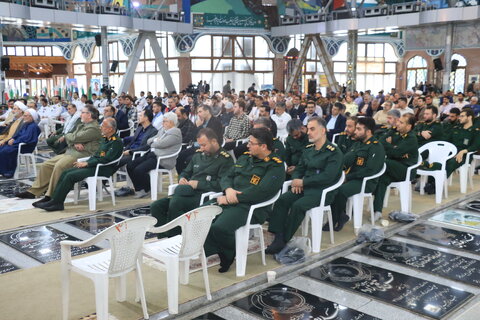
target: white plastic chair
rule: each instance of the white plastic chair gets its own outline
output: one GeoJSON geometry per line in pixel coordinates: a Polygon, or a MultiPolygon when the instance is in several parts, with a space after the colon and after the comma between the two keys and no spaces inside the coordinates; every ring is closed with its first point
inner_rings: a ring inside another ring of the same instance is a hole
{"type": "Polygon", "coordinates": [[[380,177],[385,172],[386,168],[385,162],[382,168],[377,174],[368,177],[364,177],[363,180],[360,192],[348,198],[347,205],[347,214],[351,219],[353,211],[354,233],[357,234],[362,225],[363,213],[363,208],[364,198],[368,198],[371,215],[371,222],[373,226],[375,224],[373,202],[373,197],[372,193],[366,193],[365,191],[366,185],[368,181],[380,177]]]}
{"type": "Polygon", "coordinates": [[[422,157],[418,154],[418,160],[416,164],[412,165],[407,168],[406,176],[405,180],[397,182],[393,182],[387,187],[383,203],[383,207],[387,207],[389,198],[390,190],[391,188],[395,188],[399,191],[400,195],[401,209],[402,212],[411,212],[412,193],[411,176],[412,171],[420,166],[422,162],[422,157]]]}
{"type": "Polygon", "coordinates": [[[119,136],[124,132],[126,132],[130,131],[130,136],[133,136],[135,132],[135,123],[131,120],[129,118],[128,122],[129,128],[123,129],[121,130],[117,130],[117,135],[119,136]]]}
{"type": "Polygon", "coordinates": [[[434,141],[426,144],[419,148],[419,154],[420,154],[428,150],[429,153],[428,158],[428,163],[439,163],[441,167],[439,170],[423,170],[421,169],[417,170],[417,175],[420,175],[420,194],[424,195],[424,187],[428,176],[434,177],[435,181],[435,188],[436,192],[435,199],[437,204],[441,203],[443,192],[445,193],[445,198],[448,198],[448,192],[446,168],[446,162],[457,154],[457,148],[451,143],[444,141],[434,141]]]}
{"type": "Polygon", "coordinates": [[[149,318],[147,309],[140,263],[142,249],[146,231],[156,223],[156,218],[143,216],[125,220],[108,228],[89,239],[82,241],[61,241],[61,267],[62,289],[63,320],[67,320],[68,316],[70,288],[70,272],[74,271],[94,281],[95,289],[96,311],[98,320],[108,320],[108,305],[109,299],[108,294],[109,278],[116,278],[116,301],[126,301],[126,274],[132,271],[136,271],[137,298],[139,294],[145,320],[149,318]],[[112,249],[92,255],[72,260],[71,253],[71,246],[88,247],[104,240],[108,240],[112,249]]]}
{"type": "Polygon", "coordinates": [[[167,285],[168,291],[168,309],[170,314],[178,314],[178,297],[179,279],[181,284],[188,284],[189,280],[189,268],[191,259],[201,258],[202,268],[207,299],[211,300],[206,258],[203,246],[209,231],[212,222],[216,215],[220,214],[222,210],[219,206],[207,206],[198,208],[186,213],[172,221],[162,226],[148,230],[153,233],[162,233],[179,226],[182,228],[182,234],[176,236],[145,244],[143,252],[161,263],[166,270],[167,285]]]}
{"type": "Polygon", "coordinates": [[[309,220],[311,220],[312,246],[312,251],[319,254],[321,245],[323,223],[324,219],[324,212],[327,212],[327,219],[328,217],[330,240],[331,244],[334,244],[334,237],[333,220],[332,213],[330,205],[325,205],[326,197],[328,193],[339,188],[343,183],[345,179],[345,174],[343,171],[340,179],[333,185],[329,187],[324,189],[321,196],[320,205],[307,211],[304,219],[302,223],[302,234],[305,238],[308,233],[309,220]]]}
{"type": "Polygon", "coordinates": [[[167,169],[159,168],[160,162],[163,159],[174,158],[176,159],[182,149],[181,145],[180,148],[175,153],[168,155],[162,156],[158,156],[157,159],[156,169],[154,169],[149,171],[151,191],[151,200],[156,202],[158,195],[158,187],[160,186],[159,192],[162,192],[163,188],[163,173],[168,174],[169,180],[170,185],[174,184],[174,173],[175,168],[167,169]]]}
{"type": "Polygon", "coordinates": [[[460,192],[464,194],[467,192],[467,184],[470,183],[470,186],[473,190],[473,179],[474,167],[474,163],[470,163],[470,161],[476,152],[477,151],[472,151],[474,152],[468,152],[466,155],[466,160],[464,164],[462,166],[458,168],[460,180],[460,192]]]}
{"type": "MultiPolygon", "coordinates": [[[[210,197],[212,195],[217,193],[215,192],[211,191],[213,192],[208,192],[202,193],[201,198],[199,204],[199,206],[203,205],[204,201],[210,197]]],[[[172,184],[168,186],[168,196],[173,196],[174,192],[176,188],[179,184],[172,184]]]]}
{"type": "MultiPolygon", "coordinates": [[[[251,220],[255,209],[265,207],[272,205],[278,199],[282,192],[280,189],[275,196],[268,200],[251,206],[248,215],[245,225],[239,228],[235,231],[236,255],[236,276],[241,277],[245,276],[250,230],[257,233],[260,243],[262,259],[262,264],[266,266],[265,253],[265,245],[262,225],[258,224],[251,224],[251,220]]],[[[217,193],[210,196],[210,199],[216,198],[224,194],[221,193],[217,193]]]]}
{"type": "Polygon", "coordinates": [[[30,172],[30,166],[33,172],[33,177],[36,177],[37,175],[36,160],[37,148],[36,146],[32,153],[23,153],[21,152],[22,146],[26,145],[26,143],[19,143],[17,157],[17,165],[16,169],[14,173],[14,179],[19,179],[20,167],[24,164],[26,168],[27,174],[30,172]]]}
{"type": "MultiPolygon", "coordinates": [[[[122,155],[117,159],[105,164],[97,164],[95,172],[93,176],[85,178],[83,181],[87,182],[88,188],[89,210],[94,212],[96,209],[96,195],[98,194],[99,201],[103,201],[103,181],[108,181],[113,206],[116,206],[115,202],[114,185],[112,181],[112,177],[99,176],[98,173],[100,167],[114,164],[119,163],[123,155],[122,155]]],[[[74,186],[74,204],[78,204],[79,194],[80,194],[79,181],[74,186]]],[[[86,161],[87,157],[82,159],[78,159],[79,161],[82,160],[86,161]]]]}
{"type": "Polygon", "coordinates": [[[342,133],[337,133],[332,136],[332,140],[331,142],[336,145],[337,145],[337,141],[336,141],[341,134],[342,133]]]}

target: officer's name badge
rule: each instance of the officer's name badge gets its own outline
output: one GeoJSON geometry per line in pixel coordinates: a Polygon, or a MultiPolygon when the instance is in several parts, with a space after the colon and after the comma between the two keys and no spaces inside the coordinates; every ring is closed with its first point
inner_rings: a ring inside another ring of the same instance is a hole
{"type": "Polygon", "coordinates": [[[356,163],[358,166],[363,166],[364,164],[365,159],[362,157],[358,157],[356,163]]]}
{"type": "Polygon", "coordinates": [[[254,185],[258,185],[259,181],[260,183],[261,178],[259,176],[255,175],[254,174],[251,178],[250,183],[254,185]]]}
{"type": "Polygon", "coordinates": [[[106,153],[104,152],[106,151],[101,151],[100,154],[101,157],[104,157],[106,153]]]}

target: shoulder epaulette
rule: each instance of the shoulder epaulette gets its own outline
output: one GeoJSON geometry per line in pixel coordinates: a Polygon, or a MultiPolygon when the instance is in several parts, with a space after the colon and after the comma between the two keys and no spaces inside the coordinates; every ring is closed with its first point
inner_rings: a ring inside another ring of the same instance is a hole
{"type": "Polygon", "coordinates": [[[372,142],[375,144],[380,143],[377,141],[379,140],[376,140],[372,142]]]}
{"type": "Polygon", "coordinates": [[[196,152],[202,152],[202,150],[201,149],[197,149],[196,152]]]}
{"type": "Polygon", "coordinates": [[[347,133],[345,132],[341,132],[340,135],[347,135],[347,133]]]}
{"type": "Polygon", "coordinates": [[[248,151],[247,151],[242,154],[249,155],[250,155],[250,152],[248,151]]]}
{"type": "Polygon", "coordinates": [[[381,126],[382,129],[386,129],[389,127],[386,125],[381,126]]]}
{"type": "Polygon", "coordinates": [[[279,139],[277,138],[279,137],[277,137],[273,138],[274,141],[279,139]]]}
{"type": "Polygon", "coordinates": [[[331,145],[327,145],[326,148],[331,151],[333,151],[331,152],[335,151],[336,148],[335,147],[331,145]]]}
{"type": "Polygon", "coordinates": [[[306,145],[305,148],[309,148],[315,145],[313,144],[308,144],[310,145],[306,145]]]}
{"type": "Polygon", "coordinates": [[[283,162],[280,158],[276,157],[272,157],[271,160],[276,162],[277,163],[283,163],[283,162]]]}
{"type": "Polygon", "coordinates": [[[396,126],[392,126],[392,129],[396,130],[396,126]]]}
{"type": "Polygon", "coordinates": [[[226,151],[221,151],[220,154],[226,158],[229,158],[230,157],[230,153],[229,155],[226,151]]]}

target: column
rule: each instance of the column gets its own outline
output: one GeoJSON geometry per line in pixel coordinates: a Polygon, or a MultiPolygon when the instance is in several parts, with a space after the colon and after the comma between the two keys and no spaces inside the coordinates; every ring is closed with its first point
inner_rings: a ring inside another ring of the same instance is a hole
{"type": "Polygon", "coordinates": [[[285,84],[284,86],[285,80],[285,61],[282,54],[275,54],[275,56],[273,62],[273,82],[274,88],[278,89],[279,90],[284,90],[285,84]]]}
{"type": "MultiPolygon", "coordinates": [[[[5,98],[5,71],[0,71],[0,92],[1,96],[0,101],[2,104],[6,103],[5,98]]],[[[3,56],[3,36],[1,30],[0,31],[0,58],[4,57],[3,56]]],[[[0,65],[1,67],[1,63],[0,61],[0,65]]]]}
{"type": "Polygon", "coordinates": [[[101,47],[102,53],[101,57],[102,61],[102,84],[105,85],[109,85],[109,61],[108,46],[107,31],[107,27],[103,26],[101,28],[101,47]]]}
{"type": "Polygon", "coordinates": [[[451,60],[453,48],[453,24],[451,23],[447,25],[446,39],[444,55],[444,63],[445,67],[443,71],[443,76],[442,91],[444,92],[450,89],[450,82],[451,64],[451,60]]]}
{"type": "Polygon", "coordinates": [[[347,91],[352,92],[356,90],[357,62],[358,35],[356,30],[349,30],[348,33],[347,56],[347,91]]]}
{"type": "Polygon", "coordinates": [[[180,55],[178,59],[179,75],[179,89],[180,91],[186,89],[192,82],[192,69],[190,53],[180,53],[180,55]]]}

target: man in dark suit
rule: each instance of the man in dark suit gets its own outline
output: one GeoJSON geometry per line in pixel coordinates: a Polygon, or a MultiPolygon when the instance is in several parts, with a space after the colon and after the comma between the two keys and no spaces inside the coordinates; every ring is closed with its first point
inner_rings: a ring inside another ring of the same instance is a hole
{"type": "Polygon", "coordinates": [[[301,97],[297,95],[294,95],[292,101],[293,107],[289,111],[289,113],[292,119],[298,118],[304,113],[305,109],[306,108],[302,105],[301,104],[301,97]]]}
{"type": "MultiPolygon", "coordinates": [[[[104,110],[104,119],[112,117],[113,118],[115,118],[117,125],[117,129],[119,130],[123,130],[129,128],[128,119],[127,115],[121,110],[119,109],[117,110],[114,106],[110,105],[107,105],[104,110]]],[[[124,138],[128,136],[129,136],[129,132],[122,132],[121,137],[124,138]]]]}
{"type": "Polygon", "coordinates": [[[346,119],[344,115],[342,113],[345,108],[345,106],[341,103],[336,102],[332,108],[331,114],[327,116],[326,120],[327,124],[327,136],[330,142],[331,140],[332,142],[333,135],[339,133],[343,132],[345,129],[346,123],[346,119]]]}

